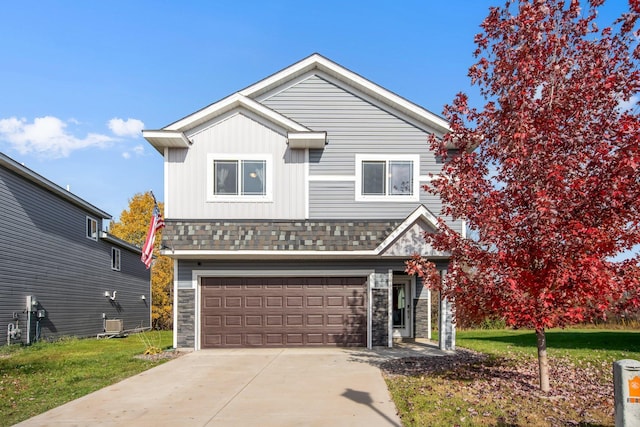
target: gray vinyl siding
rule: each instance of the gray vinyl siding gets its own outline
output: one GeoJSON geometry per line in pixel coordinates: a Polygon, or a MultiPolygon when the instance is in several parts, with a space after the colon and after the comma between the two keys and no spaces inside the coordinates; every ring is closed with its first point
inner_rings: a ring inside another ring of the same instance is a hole
{"type": "Polygon", "coordinates": [[[305,161],[305,150],[290,150],[286,142],[286,131],[271,128],[247,111],[240,109],[212,123],[207,123],[190,132],[187,136],[193,143],[189,149],[170,149],[166,164],[166,181],[168,188],[168,203],[165,208],[169,211],[165,214],[168,218],[191,219],[213,218],[218,219],[248,219],[257,218],[280,219],[297,219],[304,218],[306,193],[304,185],[305,161]],[[270,201],[247,202],[237,201],[207,201],[208,162],[207,157],[209,153],[248,155],[253,154],[270,155],[273,161],[270,166],[273,179],[272,197],[270,201]]]}
{"type": "MultiPolygon", "coordinates": [[[[309,219],[337,219],[360,218],[373,219],[404,218],[417,207],[418,202],[364,202],[355,200],[355,181],[332,181],[312,180],[316,176],[344,176],[356,178],[356,155],[403,154],[420,156],[420,176],[440,173],[442,165],[428,146],[428,136],[433,132],[418,127],[346,87],[340,86],[329,77],[319,74],[314,74],[285,89],[268,94],[260,101],[267,106],[313,130],[327,131],[328,143],[323,150],[309,150],[309,219]]],[[[421,190],[419,201],[438,217],[442,208],[440,199],[421,190]]],[[[453,228],[460,231],[462,223],[449,221],[453,228]]]]}
{"type": "Polygon", "coordinates": [[[420,174],[438,173],[441,169],[435,157],[429,149],[427,141],[429,133],[398,117],[352,92],[329,81],[319,75],[314,74],[285,90],[277,92],[260,101],[265,105],[313,130],[327,132],[328,145],[322,150],[310,150],[309,158],[310,166],[310,175],[355,175],[355,154],[421,154],[420,174]]]}
{"type": "MultiPolygon", "coordinates": [[[[13,313],[18,315],[18,323],[22,333],[22,342],[26,342],[26,297],[33,294],[39,303],[38,308],[46,310],[46,318],[40,322],[41,338],[48,340],[63,336],[93,336],[103,331],[103,312],[107,319],[123,319],[125,330],[150,326],[150,277],[136,252],[99,238],[96,242],[86,237],[86,217],[90,216],[98,221],[98,228],[101,228],[102,218],[63,199],[47,189],[0,166],[0,330],[6,331],[9,323],[15,324],[13,313]],[[117,247],[121,252],[121,271],[111,270],[111,247],[117,247]],[[117,292],[115,304],[104,296],[104,291],[117,292]],[[144,293],[146,302],[140,298],[144,293]]],[[[35,333],[35,320],[32,324],[32,341],[35,333]]],[[[7,343],[4,333],[1,344],[7,343]]]]}

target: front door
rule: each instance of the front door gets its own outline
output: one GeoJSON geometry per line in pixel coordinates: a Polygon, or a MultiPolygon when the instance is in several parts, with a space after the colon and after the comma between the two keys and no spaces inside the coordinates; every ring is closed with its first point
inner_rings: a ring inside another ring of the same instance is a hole
{"type": "Polygon", "coordinates": [[[392,289],[392,311],[393,333],[393,338],[404,338],[411,337],[410,310],[411,312],[410,281],[406,281],[394,282],[392,289]]]}

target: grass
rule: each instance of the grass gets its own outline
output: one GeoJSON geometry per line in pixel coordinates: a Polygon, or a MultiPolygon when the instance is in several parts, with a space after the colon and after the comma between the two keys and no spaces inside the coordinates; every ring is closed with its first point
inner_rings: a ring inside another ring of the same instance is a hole
{"type": "Polygon", "coordinates": [[[483,361],[471,358],[452,363],[445,370],[412,369],[398,375],[386,375],[387,384],[405,426],[453,426],[509,425],[538,426],[561,425],[613,425],[613,389],[612,362],[622,359],[640,359],[640,331],[584,329],[547,330],[547,340],[551,369],[551,393],[545,394],[538,390],[536,334],[529,330],[466,330],[457,332],[457,346],[480,352],[487,356],[483,361]]]}
{"type": "Polygon", "coordinates": [[[42,342],[26,347],[14,345],[0,347],[0,419],[0,426],[9,426],[114,383],[164,362],[164,360],[144,360],[133,357],[143,354],[150,344],[160,348],[171,348],[173,334],[169,331],[153,331],[121,338],[97,340],[93,338],[82,339],[68,338],[52,343],[42,342]]]}

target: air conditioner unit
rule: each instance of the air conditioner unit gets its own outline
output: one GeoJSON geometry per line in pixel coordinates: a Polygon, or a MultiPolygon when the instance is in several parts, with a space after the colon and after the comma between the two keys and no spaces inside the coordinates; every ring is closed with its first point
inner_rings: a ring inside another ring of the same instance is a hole
{"type": "Polygon", "coordinates": [[[123,320],[121,319],[109,319],[105,321],[105,333],[110,334],[118,334],[122,333],[124,329],[123,326],[123,320]]]}

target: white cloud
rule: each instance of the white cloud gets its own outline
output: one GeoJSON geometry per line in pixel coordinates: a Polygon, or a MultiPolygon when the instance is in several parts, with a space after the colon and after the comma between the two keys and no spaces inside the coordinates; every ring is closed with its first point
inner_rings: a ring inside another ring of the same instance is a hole
{"type": "MultiPolygon", "coordinates": [[[[33,153],[53,158],[68,157],[71,152],[76,150],[93,147],[104,148],[116,139],[103,134],[89,133],[83,138],[77,137],[67,131],[68,123],[52,116],[36,117],[31,124],[24,118],[19,119],[15,117],[0,120],[0,139],[8,142],[21,154],[33,153]]],[[[72,124],[77,121],[70,120],[72,124]]]]}
{"type": "Polygon", "coordinates": [[[136,137],[141,135],[141,132],[144,127],[144,123],[137,119],[133,119],[129,118],[125,120],[118,118],[114,118],[108,121],[108,127],[115,135],[123,137],[136,137]]]}
{"type": "Polygon", "coordinates": [[[131,150],[125,151],[122,153],[122,157],[127,160],[131,158],[132,156],[133,155],[140,156],[144,155],[144,146],[140,144],[132,148],[131,150]]]}

